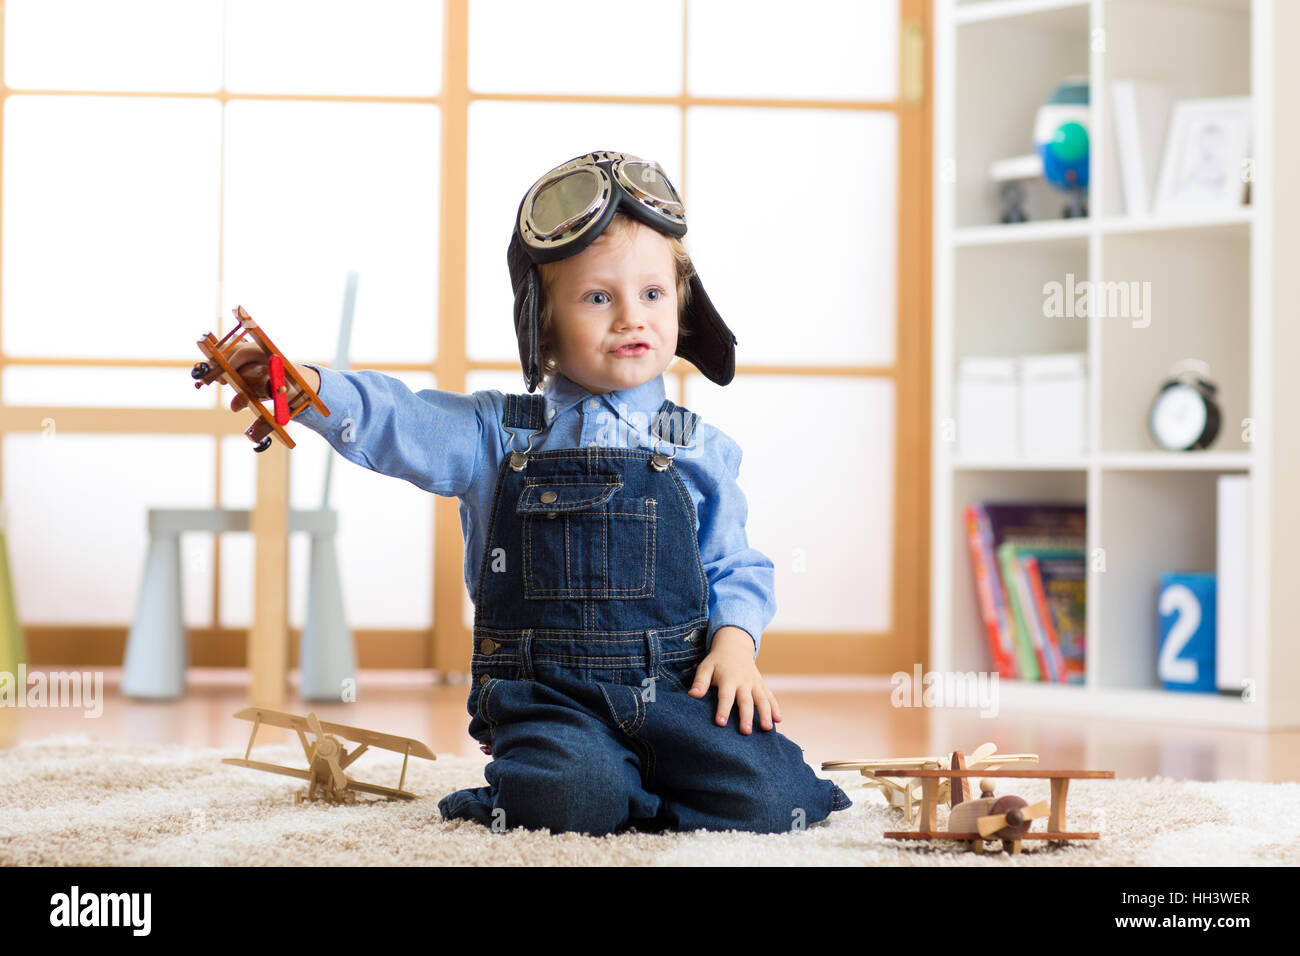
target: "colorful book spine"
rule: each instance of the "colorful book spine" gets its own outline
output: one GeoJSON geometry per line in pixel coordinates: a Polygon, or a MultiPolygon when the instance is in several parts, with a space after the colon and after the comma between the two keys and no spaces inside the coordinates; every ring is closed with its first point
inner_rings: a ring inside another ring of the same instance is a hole
{"type": "Polygon", "coordinates": [[[1062,683],[1066,682],[1064,660],[1043,585],[1038,560],[1033,554],[1023,554],[1021,558],[1022,573],[1031,597],[1034,611],[1033,616],[1042,645],[1042,656],[1048,666],[1052,681],[1062,683]]]}
{"type": "Polygon", "coordinates": [[[1044,679],[1039,664],[1039,659],[1032,632],[1029,628],[1025,604],[1021,599],[1022,588],[1017,584],[1020,580],[1015,553],[1015,543],[1005,542],[997,548],[997,555],[1015,623],[1016,645],[1021,679],[1035,681],[1044,679]]]}
{"type": "Polygon", "coordinates": [[[1017,549],[1021,557],[1032,556],[1036,563],[1037,576],[1048,611],[1044,626],[1046,633],[1049,626],[1059,649],[1066,683],[1084,683],[1086,670],[1085,652],[1086,634],[1086,573],[1085,550],[1082,544],[1072,547],[1036,547],[1021,544],[1017,549]]]}
{"type": "Polygon", "coordinates": [[[967,536],[977,600],[988,641],[993,665],[1000,678],[1014,678],[1018,676],[1013,629],[1009,619],[996,563],[991,549],[991,535],[986,517],[978,505],[970,505],[965,510],[967,536]]]}

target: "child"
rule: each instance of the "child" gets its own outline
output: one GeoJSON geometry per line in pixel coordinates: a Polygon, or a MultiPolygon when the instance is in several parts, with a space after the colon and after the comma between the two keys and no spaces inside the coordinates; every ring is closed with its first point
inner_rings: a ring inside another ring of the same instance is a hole
{"type": "Polygon", "coordinates": [[[852,804],[838,785],[815,776],[798,746],[773,728],[782,716],[755,665],[762,632],[774,615],[773,563],[746,543],[746,501],[736,482],[742,450],[722,431],[665,398],[664,369],[680,354],[721,386],[733,378],[735,338],[713,308],[680,240],[687,230],[681,199],[658,165],[622,153],[598,152],[575,158],[540,178],[521,203],[509,251],[521,361],[529,393],[544,380],[542,395],[411,390],[386,374],[300,366],[333,414],[303,411],[295,420],[318,432],[345,458],[436,494],[458,496],[466,543],[465,582],[476,601],[468,731],[494,759],[484,768],[488,786],[455,791],[438,803],[443,818],[601,835],[629,828],[777,832],[800,829],[852,804]]]}

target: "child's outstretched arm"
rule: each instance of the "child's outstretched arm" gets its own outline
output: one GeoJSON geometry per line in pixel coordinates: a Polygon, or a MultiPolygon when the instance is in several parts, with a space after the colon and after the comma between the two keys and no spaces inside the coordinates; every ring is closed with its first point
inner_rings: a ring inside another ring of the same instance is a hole
{"type": "Polygon", "coordinates": [[[741,733],[751,733],[753,709],[758,708],[761,729],[770,730],[782,719],[776,698],[763,682],[755,662],[763,632],[775,614],[774,565],[768,557],[748,544],[745,527],[748,511],[746,499],[737,482],[742,452],[738,444],[721,432],[713,429],[710,442],[721,450],[720,465],[702,474],[703,498],[699,506],[699,539],[701,558],[709,584],[709,653],[701,662],[689,693],[699,699],[714,685],[718,686],[717,724],[726,725],[733,702],[737,709],[741,733]]]}
{"type": "MultiPolygon", "coordinates": [[[[307,407],[292,420],[318,433],[345,458],[376,472],[408,481],[425,491],[446,496],[461,496],[471,487],[482,445],[482,411],[476,396],[429,388],[415,393],[398,379],[373,370],[342,372],[327,367],[297,364],[301,374],[330,410],[328,418],[307,407]]],[[[249,352],[235,351],[231,361],[254,390],[261,391],[269,379],[264,355],[254,345],[249,352]]],[[[237,394],[231,403],[232,410],[239,411],[247,404],[237,394]]]]}

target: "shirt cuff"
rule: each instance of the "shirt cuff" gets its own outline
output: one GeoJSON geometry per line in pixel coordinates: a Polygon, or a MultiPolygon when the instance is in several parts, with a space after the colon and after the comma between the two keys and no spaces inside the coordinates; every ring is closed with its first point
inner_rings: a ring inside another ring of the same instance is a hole
{"type": "Polygon", "coordinates": [[[332,413],[327,417],[309,405],[293,417],[292,421],[322,434],[339,426],[342,420],[332,406],[338,402],[335,396],[338,391],[337,383],[331,382],[332,377],[339,375],[334,369],[320,367],[309,363],[299,363],[299,368],[311,368],[320,375],[320,387],[316,395],[332,413]]]}

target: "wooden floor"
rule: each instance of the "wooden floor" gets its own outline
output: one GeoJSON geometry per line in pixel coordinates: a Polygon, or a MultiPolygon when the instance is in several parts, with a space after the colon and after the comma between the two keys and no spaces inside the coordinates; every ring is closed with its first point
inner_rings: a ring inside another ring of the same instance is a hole
{"type": "MultiPolygon", "coordinates": [[[[1119,778],[1160,776],[1194,780],[1300,781],[1300,732],[1265,733],[1136,723],[1128,720],[1086,719],[1002,711],[996,718],[982,719],[976,711],[891,707],[888,679],[815,679],[764,675],[781,705],[784,719],[777,729],[803,747],[807,762],[817,768],[823,760],[928,755],[971,749],[990,740],[1004,753],[1034,752],[1043,767],[1114,770],[1119,778]]],[[[124,697],[118,689],[120,670],[105,669],[101,715],[92,718],[80,708],[0,708],[0,746],[57,735],[82,733],[103,742],[181,744],[229,749],[231,756],[241,756],[252,725],[231,716],[247,704],[245,672],[237,670],[192,669],[186,698],[173,702],[140,701],[124,697]]],[[[467,732],[466,685],[439,682],[431,672],[363,672],[355,704],[305,703],[293,696],[283,709],[299,714],[314,710],[324,719],[421,739],[439,754],[484,758],[467,732]]],[[[258,744],[290,743],[297,739],[288,731],[262,727],[258,744]]]]}

